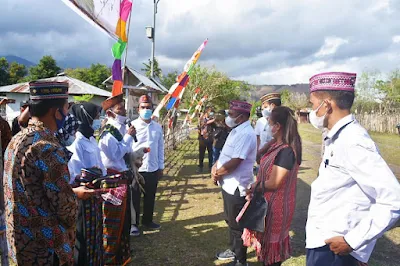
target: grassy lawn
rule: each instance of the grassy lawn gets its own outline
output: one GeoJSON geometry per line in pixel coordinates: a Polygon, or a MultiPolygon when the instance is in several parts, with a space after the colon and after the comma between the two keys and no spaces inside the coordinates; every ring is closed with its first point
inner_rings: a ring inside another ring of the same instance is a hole
{"type": "MultiPolygon", "coordinates": [[[[220,189],[213,184],[208,174],[196,174],[197,164],[197,141],[193,138],[168,154],[166,177],[160,182],[156,202],[155,221],[160,221],[162,226],[161,230],[152,232],[146,232],[137,238],[132,238],[133,258],[132,265],[157,266],[180,265],[184,266],[217,265],[225,265],[215,259],[216,252],[226,249],[228,240],[227,228],[224,221],[222,201],[220,189]]],[[[304,144],[304,160],[299,173],[296,211],[291,232],[293,249],[292,258],[285,262],[283,266],[305,266],[305,230],[304,230],[309,200],[311,182],[315,179],[320,159],[321,134],[309,125],[299,125],[304,144]]],[[[370,262],[371,266],[391,266],[400,265],[400,227],[397,227],[386,233],[378,242],[370,262]]],[[[372,134],[387,161],[394,164],[400,164],[399,154],[400,150],[399,145],[400,137],[393,135],[372,134]]],[[[249,265],[260,265],[255,257],[255,252],[249,248],[249,265]]]]}

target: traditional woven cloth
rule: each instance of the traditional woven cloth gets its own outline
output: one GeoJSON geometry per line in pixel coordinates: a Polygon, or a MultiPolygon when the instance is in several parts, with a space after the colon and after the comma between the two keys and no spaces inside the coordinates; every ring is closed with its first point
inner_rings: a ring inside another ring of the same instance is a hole
{"type": "Polygon", "coordinates": [[[321,91],[331,90],[340,91],[349,91],[354,92],[356,80],[356,73],[334,72],[329,72],[327,73],[323,73],[315,75],[310,78],[310,92],[321,91]]]}
{"type": "MultiPolygon", "coordinates": [[[[102,199],[97,196],[86,200],[79,200],[77,225],[75,249],[74,260],[74,265],[79,266],[94,266],[103,265],[103,225],[102,221],[103,217],[102,212],[102,199]]],[[[90,182],[102,176],[102,172],[100,169],[93,168],[89,169],[82,169],[81,173],[81,177],[90,182]]],[[[76,185],[80,185],[80,179],[75,179],[76,185]]]]}
{"type": "Polygon", "coordinates": [[[239,101],[235,100],[230,102],[230,110],[233,110],[244,113],[250,113],[251,111],[252,105],[244,101],[239,101]]]}
{"type": "MultiPolygon", "coordinates": [[[[278,262],[282,262],[290,257],[290,240],[289,233],[290,225],[294,215],[296,192],[298,165],[296,164],[285,179],[279,188],[275,191],[265,193],[265,198],[268,202],[268,210],[266,220],[266,231],[263,233],[256,232],[245,229],[242,236],[243,241],[245,246],[252,246],[256,249],[258,260],[263,262],[268,265],[278,262]]],[[[261,180],[263,175],[267,181],[272,171],[275,159],[279,152],[289,146],[281,144],[273,144],[261,160],[257,181],[261,180]]]]}
{"type": "Polygon", "coordinates": [[[60,99],[68,99],[68,83],[66,82],[43,82],[37,81],[39,82],[31,82],[29,83],[30,93],[30,99],[33,100],[60,99]]]}
{"type": "Polygon", "coordinates": [[[129,197],[129,192],[125,183],[125,197],[122,198],[120,206],[115,206],[111,201],[104,201],[103,206],[103,238],[104,252],[104,265],[126,265],[131,260],[130,253],[129,233],[130,225],[129,221],[130,217],[130,208],[128,208],[127,200],[129,197]]]}
{"type": "Polygon", "coordinates": [[[265,95],[260,98],[262,103],[265,103],[266,101],[273,100],[280,100],[281,98],[281,94],[279,93],[269,93],[265,95]]]}

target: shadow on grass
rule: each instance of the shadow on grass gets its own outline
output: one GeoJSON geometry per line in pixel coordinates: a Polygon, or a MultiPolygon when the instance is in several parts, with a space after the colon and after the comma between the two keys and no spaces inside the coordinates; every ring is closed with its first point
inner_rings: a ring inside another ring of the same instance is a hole
{"type": "MultiPolygon", "coordinates": [[[[140,237],[132,239],[133,255],[133,265],[154,266],[169,266],[226,265],[215,260],[216,252],[227,249],[228,231],[224,219],[220,188],[212,185],[209,173],[197,174],[197,142],[193,141],[180,146],[178,150],[169,153],[167,175],[163,180],[156,199],[156,206],[155,221],[162,221],[162,229],[154,232],[146,232],[140,237]]],[[[305,227],[311,189],[309,183],[313,180],[308,176],[315,176],[316,165],[311,157],[309,162],[305,160],[299,172],[303,176],[298,181],[295,213],[291,228],[292,255],[293,259],[282,265],[304,265],[305,243],[305,227]]],[[[400,246],[385,236],[379,239],[371,260],[371,265],[376,266],[391,265],[398,265],[400,250],[400,246]]],[[[249,255],[250,261],[255,261],[255,255],[253,251],[249,255]]],[[[261,265],[258,263],[249,263],[249,265],[261,265]]]]}

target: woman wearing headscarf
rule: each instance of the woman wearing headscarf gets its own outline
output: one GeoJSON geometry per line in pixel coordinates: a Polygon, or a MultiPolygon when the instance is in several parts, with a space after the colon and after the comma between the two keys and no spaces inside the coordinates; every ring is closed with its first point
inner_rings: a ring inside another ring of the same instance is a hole
{"type": "Polygon", "coordinates": [[[71,177],[70,183],[73,183],[76,176],[81,174],[81,168],[92,168],[94,167],[99,168],[103,171],[103,175],[106,175],[106,170],[101,160],[100,153],[96,139],[94,137],[94,133],[93,122],[98,118],[101,111],[101,107],[88,102],[72,105],[71,112],[75,118],[79,121],[79,125],[76,134],[74,142],[68,148],[73,154],[68,165],[71,177]]]}
{"type": "MultiPolygon", "coordinates": [[[[101,160],[100,154],[100,150],[94,137],[93,121],[97,119],[102,108],[94,104],[85,102],[77,104],[71,107],[71,112],[79,122],[79,126],[76,133],[76,137],[72,145],[68,147],[69,151],[73,153],[68,165],[71,177],[70,182],[73,187],[82,185],[84,179],[86,183],[106,175],[106,170],[101,160]]],[[[102,236],[103,232],[102,221],[102,199],[98,193],[92,193],[83,199],[79,200],[76,239],[74,261],[74,265],[88,265],[92,266],[103,265],[103,240],[102,236]]]]}

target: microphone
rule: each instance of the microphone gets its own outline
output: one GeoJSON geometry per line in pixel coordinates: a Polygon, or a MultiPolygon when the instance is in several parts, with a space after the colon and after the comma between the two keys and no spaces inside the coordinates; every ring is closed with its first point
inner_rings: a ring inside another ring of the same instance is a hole
{"type": "MultiPolygon", "coordinates": [[[[128,118],[125,123],[130,127],[132,126],[132,120],[131,120],[128,118]]],[[[134,142],[138,142],[136,135],[131,136],[133,137],[134,141],[134,142]]]]}

